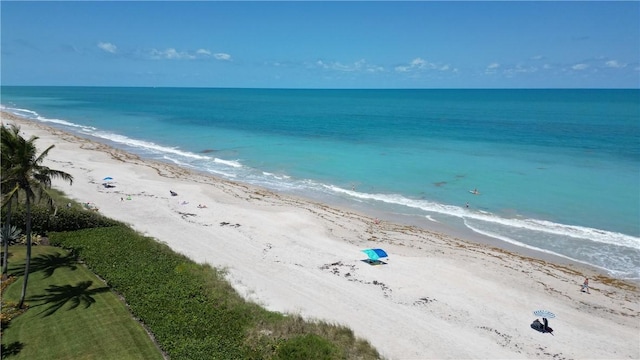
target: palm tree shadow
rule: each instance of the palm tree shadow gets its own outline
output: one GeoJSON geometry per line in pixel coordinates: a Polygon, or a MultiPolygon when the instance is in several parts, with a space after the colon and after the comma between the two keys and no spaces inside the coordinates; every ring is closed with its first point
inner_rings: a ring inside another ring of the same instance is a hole
{"type": "Polygon", "coordinates": [[[75,309],[83,303],[85,309],[89,307],[96,302],[93,296],[97,294],[111,291],[108,287],[89,289],[93,282],[91,281],[81,281],[76,286],[70,285],[51,285],[46,290],[47,294],[31,296],[28,301],[43,302],[33,307],[48,305],[46,309],[41,312],[45,317],[51,315],[68,303],[70,304],[69,310],[75,309]]]}
{"type": "MultiPolygon", "coordinates": [[[[72,270],[76,270],[78,261],[76,256],[72,253],[65,255],[58,253],[54,254],[44,254],[31,259],[30,268],[30,273],[34,273],[39,271],[43,271],[45,275],[45,278],[52,276],[56,269],[66,267],[72,270]]],[[[24,276],[24,267],[12,269],[15,276],[24,276]]]]}
{"type": "Polygon", "coordinates": [[[2,358],[8,358],[8,357],[16,355],[21,351],[24,346],[24,344],[20,342],[16,341],[6,345],[4,344],[1,345],[1,350],[2,358]]]}

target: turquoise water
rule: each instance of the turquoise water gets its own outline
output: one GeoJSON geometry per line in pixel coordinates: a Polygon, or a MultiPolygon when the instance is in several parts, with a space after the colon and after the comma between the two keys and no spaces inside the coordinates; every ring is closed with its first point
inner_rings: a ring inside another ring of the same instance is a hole
{"type": "Polygon", "coordinates": [[[547,252],[602,268],[615,276],[640,280],[640,90],[299,90],[142,88],[2,87],[2,109],[72,131],[146,157],[165,161],[235,180],[285,192],[413,218],[428,226],[436,221],[486,235],[515,245],[547,252]],[[479,196],[468,191],[478,188],[479,196]]]}

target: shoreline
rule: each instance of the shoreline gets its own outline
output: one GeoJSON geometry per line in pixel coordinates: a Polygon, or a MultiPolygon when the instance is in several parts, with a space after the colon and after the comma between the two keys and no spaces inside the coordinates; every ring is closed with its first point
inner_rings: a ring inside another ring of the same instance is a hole
{"type": "Polygon", "coordinates": [[[386,357],[393,359],[452,358],[527,358],[543,354],[573,358],[640,358],[637,334],[640,329],[639,291],[636,283],[611,278],[598,269],[516,252],[468,238],[460,238],[392,219],[376,223],[372,215],[337,206],[230,181],[163,163],[146,160],[100,143],[90,141],[40,123],[2,113],[3,123],[17,123],[26,134],[40,136],[36,143],[39,149],[56,144],[44,165],[71,173],[75,178],[72,186],[54,181],[54,186],[79,202],[93,201],[104,215],[129,224],[138,232],[153,237],[198,262],[205,262],[226,270],[231,284],[244,297],[274,311],[299,314],[306,318],[340,323],[351,328],[357,336],[367,339],[386,357]],[[543,307],[556,313],[559,320],[550,320],[557,337],[537,333],[528,326],[535,317],[531,312],[543,307]],[[390,254],[385,266],[372,266],[361,261],[365,256],[359,250],[380,246],[390,254]],[[582,294],[578,288],[585,276],[591,279],[592,295],[582,294]],[[109,189],[100,186],[105,175],[115,178],[115,188],[109,189]],[[381,327],[371,322],[371,314],[376,314],[381,327]],[[132,200],[120,200],[131,194],[132,200]],[[178,192],[173,198],[168,190],[178,192]]]}
{"type": "MultiPolygon", "coordinates": [[[[495,249],[512,253],[519,256],[565,266],[572,266],[581,271],[596,273],[622,281],[640,285],[640,279],[628,279],[616,277],[608,273],[606,269],[600,268],[594,265],[584,263],[562,256],[540,250],[518,245],[489,236],[477,233],[470,229],[453,225],[430,220],[419,215],[406,216],[382,210],[367,208],[356,208],[345,201],[338,201],[334,199],[326,198],[321,200],[284,192],[284,196],[291,196],[299,198],[303,201],[311,201],[318,202],[346,211],[356,212],[370,218],[371,221],[377,220],[415,227],[421,230],[438,233],[442,235],[459,239],[481,246],[488,246],[495,249]]],[[[204,176],[217,177],[208,173],[195,171],[204,176]]]]}

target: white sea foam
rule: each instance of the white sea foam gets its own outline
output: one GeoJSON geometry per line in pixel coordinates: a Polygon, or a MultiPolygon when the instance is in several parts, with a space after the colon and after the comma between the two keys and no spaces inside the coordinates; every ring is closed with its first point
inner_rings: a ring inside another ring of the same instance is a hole
{"type": "MultiPolygon", "coordinates": [[[[158,155],[163,159],[184,167],[198,169],[200,166],[187,161],[178,160],[177,156],[186,160],[195,160],[204,163],[215,163],[224,167],[241,168],[244,166],[237,160],[227,160],[205,156],[182,150],[175,147],[169,147],[160,145],[153,142],[136,139],[110,132],[98,130],[94,127],[81,125],[61,119],[48,118],[41,116],[36,112],[26,109],[10,108],[3,105],[0,107],[3,111],[7,111],[21,117],[25,117],[45,123],[49,123],[64,127],[71,131],[97,138],[128,147],[141,152],[158,155]]],[[[236,178],[237,174],[216,168],[215,169],[205,165],[206,171],[228,178],[236,178]]]]}
{"type": "Polygon", "coordinates": [[[228,166],[237,168],[241,168],[243,165],[237,160],[225,160],[217,158],[215,158],[212,160],[216,163],[221,164],[228,166]]]}
{"type": "Polygon", "coordinates": [[[93,131],[87,134],[116,143],[153,153],[160,154],[172,154],[181,156],[187,158],[202,160],[214,160],[207,156],[200,155],[185,151],[178,148],[159,145],[153,142],[146,141],[130,138],[129,137],[109,132],[99,131],[93,131]]]}
{"type": "Polygon", "coordinates": [[[190,163],[182,161],[172,156],[167,155],[163,155],[165,156],[162,156],[162,159],[166,161],[171,162],[181,167],[184,167],[192,169],[198,169],[190,163]]]}
{"type": "Polygon", "coordinates": [[[220,169],[207,168],[206,171],[212,174],[229,179],[232,179],[237,178],[237,174],[232,173],[220,170],[220,169]]]}
{"type": "Polygon", "coordinates": [[[87,135],[148,152],[158,154],[173,154],[188,158],[203,160],[211,160],[226,164],[230,166],[238,167],[243,166],[236,161],[229,161],[217,159],[182,150],[178,148],[159,145],[153,142],[135,139],[115,133],[98,130],[96,127],[81,125],[61,119],[48,118],[44,117],[33,111],[25,109],[13,108],[7,108],[3,106],[2,109],[17,115],[34,119],[41,122],[55,124],[67,128],[72,131],[76,131],[81,133],[87,135]]]}
{"type": "Polygon", "coordinates": [[[47,118],[39,116],[37,116],[37,120],[47,123],[52,123],[69,127],[77,129],[86,133],[89,133],[94,131],[97,129],[94,127],[81,125],[66,121],[66,120],[47,118]]]}
{"type": "Polygon", "coordinates": [[[465,220],[465,225],[470,229],[479,234],[497,239],[517,246],[544,253],[556,256],[572,261],[586,265],[590,266],[594,266],[602,270],[611,271],[610,269],[600,266],[584,261],[556,252],[527,244],[523,243],[502,235],[492,232],[479,229],[469,224],[465,220]]]}
{"type": "Polygon", "coordinates": [[[0,110],[9,112],[13,114],[21,117],[25,117],[31,119],[36,119],[40,115],[36,112],[31,110],[18,108],[9,108],[3,105],[0,105],[0,110]]]}
{"type": "Polygon", "coordinates": [[[597,267],[615,276],[630,279],[640,278],[637,261],[635,255],[626,256],[623,249],[628,247],[631,254],[640,250],[640,238],[618,233],[585,227],[561,224],[548,221],[532,219],[504,218],[486,211],[471,211],[465,208],[428,201],[411,199],[395,194],[374,194],[360,193],[334,186],[326,186],[333,191],[340,194],[347,194],[359,199],[378,201],[388,204],[404,206],[428,212],[432,212],[455,217],[462,219],[465,226],[474,232],[500,240],[514,245],[550,254],[583,264],[597,267]],[[509,236],[509,232],[515,235],[518,231],[528,231],[538,237],[548,237],[552,239],[574,239],[579,242],[588,241],[601,244],[601,246],[614,246],[618,249],[611,253],[605,258],[598,257],[597,248],[578,257],[560,253],[551,249],[523,243],[509,236]],[[469,222],[474,220],[502,227],[505,231],[496,232],[478,228],[469,222]]]}
{"type": "Polygon", "coordinates": [[[368,194],[345,189],[331,185],[325,186],[334,192],[346,194],[361,199],[378,201],[390,204],[406,206],[412,208],[463,218],[474,219],[498,224],[512,228],[518,228],[561,236],[568,236],[573,238],[590,240],[596,242],[635,249],[640,249],[640,238],[624,234],[580,226],[566,225],[543,220],[529,219],[504,218],[488,212],[478,212],[468,211],[462,207],[437,203],[432,201],[411,199],[395,194],[368,194]]]}
{"type": "Polygon", "coordinates": [[[434,219],[431,215],[426,215],[425,218],[430,221],[434,222],[438,222],[438,221],[434,219]]]}
{"type": "Polygon", "coordinates": [[[237,174],[225,171],[219,168],[213,168],[209,166],[196,165],[192,163],[183,161],[173,156],[167,155],[163,155],[162,159],[168,162],[174,163],[174,164],[184,168],[192,169],[198,171],[204,171],[221,177],[228,178],[236,178],[237,174]]]}
{"type": "Polygon", "coordinates": [[[289,176],[280,174],[276,174],[268,172],[262,172],[262,174],[268,177],[272,177],[278,180],[289,180],[292,178],[289,176]]]}
{"type": "Polygon", "coordinates": [[[88,126],[76,124],[65,120],[52,118],[48,118],[41,116],[36,112],[31,110],[18,108],[8,108],[4,106],[0,106],[1,111],[6,111],[20,117],[22,117],[46,123],[50,123],[59,125],[71,128],[77,131],[82,131],[88,133],[96,130],[96,128],[88,126]]]}

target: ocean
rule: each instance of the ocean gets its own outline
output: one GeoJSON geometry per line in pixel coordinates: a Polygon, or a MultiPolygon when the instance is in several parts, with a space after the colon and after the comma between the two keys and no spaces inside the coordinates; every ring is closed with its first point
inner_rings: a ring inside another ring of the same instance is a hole
{"type": "Polygon", "coordinates": [[[532,90],[333,90],[81,87],[1,87],[2,109],[136,154],[236,181],[397,219],[428,228],[436,225],[489,238],[507,246],[537,251],[599,268],[616,278],[640,280],[640,90],[532,90]]]}

